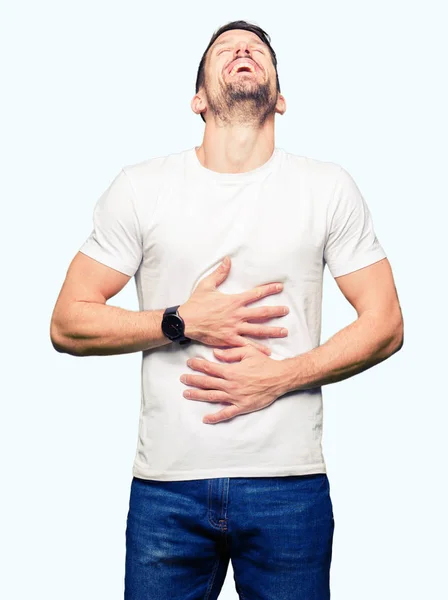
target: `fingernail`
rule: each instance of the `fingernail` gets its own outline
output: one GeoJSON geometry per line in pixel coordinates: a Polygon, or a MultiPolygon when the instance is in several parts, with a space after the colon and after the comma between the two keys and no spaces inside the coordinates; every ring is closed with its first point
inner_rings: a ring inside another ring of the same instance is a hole
{"type": "Polygon", "coordinates": [[[281,333],[282,335],[286,335],[288,332],[288,330],[284,328],[282,330],[281,328],[281,333]]]}

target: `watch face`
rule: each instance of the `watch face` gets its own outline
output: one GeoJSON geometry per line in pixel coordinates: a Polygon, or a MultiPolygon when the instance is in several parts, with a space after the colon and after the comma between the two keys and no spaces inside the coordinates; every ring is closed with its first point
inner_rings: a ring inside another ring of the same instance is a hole
{"type": "Polygon", "coordinates": [[[173,337],[177,337],[183,334],[182,327],[182,323],[176,315],[169,314],[164,317],[162,324],[163,331],[167,336],[171,338],[173,337]]]}

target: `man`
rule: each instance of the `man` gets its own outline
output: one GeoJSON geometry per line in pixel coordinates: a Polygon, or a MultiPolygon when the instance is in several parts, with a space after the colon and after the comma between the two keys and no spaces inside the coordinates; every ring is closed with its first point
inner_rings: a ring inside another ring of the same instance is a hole
{"type": "Polygon", "coordinates": [[[265,31],[245,21],[235,21],[217,29],[203,55],[191,109],[205,120],[202,146],[124,167],[99,199],[94,214],[94,229],[70,265],[52,317],[51,336],[55,349],[78,356],[142,352],[142,402],[126,532],[125,599],[217,599],[231,558],[239,598],[328,600],[334,520],[322,447],[322,386],[348,378],[388,358],[403,345],[403,321],[390,265],[374,231],[370,210],[351,176],[341,165],[294,155],[274,146],[274,114],[285,114],[286,104],[278,81],[276,56],[265,31]],[[320,346],[322,285],[325,263],[359,318],[320,346]],[[106,304],[135,275],[140,309],[139,313],[106,304]]]}

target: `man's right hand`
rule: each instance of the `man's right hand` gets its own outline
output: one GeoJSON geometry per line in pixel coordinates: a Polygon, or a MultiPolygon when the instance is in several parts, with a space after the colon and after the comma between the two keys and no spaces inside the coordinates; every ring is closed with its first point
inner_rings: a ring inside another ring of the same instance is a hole
{"type": "Polygon", "coordinates": [[[250,308],[245,305],[272,294],[279,293],[284,288],[282,283],[271,283],[258,286],[249,291],[237,294],[224,294],[216,289],[229,275],[231,263],[230,259],[227,255],[224,260],[217,269],[200,281],[188,301],[178,307],[178,312],[185,323],[185,336],[210,346],[222,347],[251,345],[268,355],[272,354],[271,350],[266,346],[245,338],[244,334],[255,337],[287,337],[288,331],[280,327],[265,326],[258,324],[266,321],[271,318],[283,316],[289,313],[289,308],[285,306],[265,306],[250,308]]]}

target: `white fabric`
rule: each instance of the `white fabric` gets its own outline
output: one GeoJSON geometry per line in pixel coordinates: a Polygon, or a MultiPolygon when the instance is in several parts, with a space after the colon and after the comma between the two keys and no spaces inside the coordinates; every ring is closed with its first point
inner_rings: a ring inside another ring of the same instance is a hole
{"type": "MultiPolygon", "coordinates": [[[[257,169],[240,174],[218,173],[206,168],[200,163],[194,148],[124,167],[97,201],[94,213],[94,229],[79,251],[136,279],[140,310],[160,309],[186,302],[199,281],[217,267],[226,254],[231,256],[232,264],[229,276],[218,288],[225,294],[239,293],[268,282],[282,281],[284,290],[248,305],[288,305],[289,315],[272,319],[265,324],[286,326],[290,334],[285,338],[257,338],[272,349],[271,359],[280,360],[304,353],[320,345],[323,270],[326,263],[335,278],[382,260],[386,254],[376,238],[368,206],[350,174],[338,164],[295,155],[276,147],[269,160],[257,169]]],[[[323,415],[322,387],[286,393],[266,408],[215,424],[202,424],[203,415],[221,410],[224,404],[189,400],[182,395],[187,386],[179,381],[181,373],[202,374],[185,365],[189,357],[199,357],[218,362],[209,346],[194,341],[187,345],[170,344],[142,352],[142,393],[137,448],[132,473],[139,478],[162,480],[184,480],[223,477],[282,476],[327,472],[321,444],[323,415]]]]}

